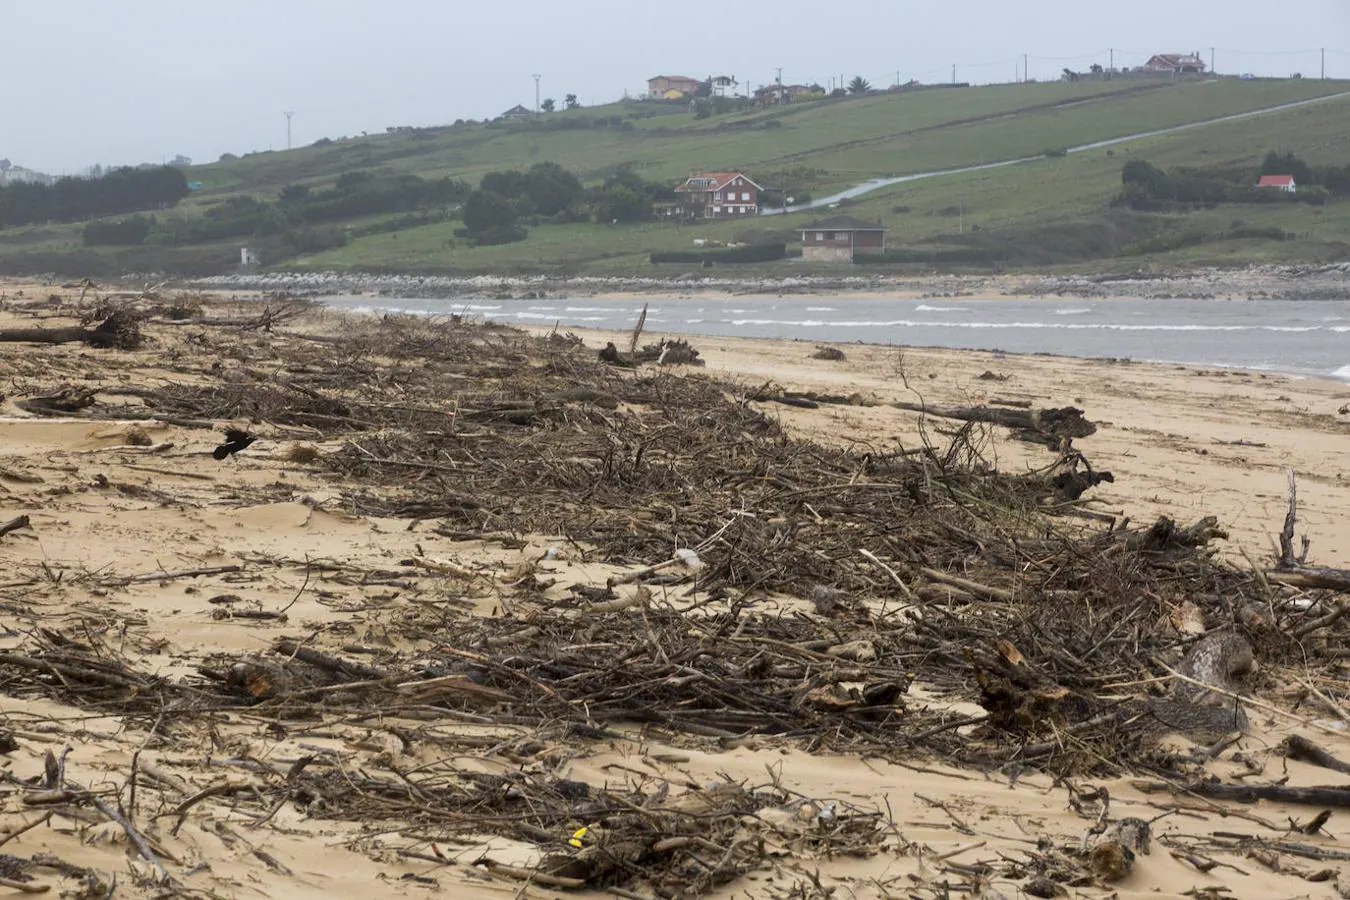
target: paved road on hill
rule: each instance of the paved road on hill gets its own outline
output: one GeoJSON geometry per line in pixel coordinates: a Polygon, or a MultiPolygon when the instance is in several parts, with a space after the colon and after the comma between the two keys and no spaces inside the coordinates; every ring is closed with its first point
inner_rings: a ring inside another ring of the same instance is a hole
{"type": "MultiPolygon", "coordinates": [[[[1037,155],[961,167],[869,180],[844,191],[806,203],[782,209],[763,209],[760,215],[774,215],[827,207],[842,200],[855,198],[896,184],[1007,167],[1045,159],[1045,154],[1037,155]]],[[[1105,148],[1131,141],[1176,133],[1222,123],[1252,118],[1288,110],[1350,97],[1349,91],[1312,99],[1292,102],[1255,110],[1144,132],[1103,140],[1068,148],[1067,153],[1072,154],[1105,148]]]]}

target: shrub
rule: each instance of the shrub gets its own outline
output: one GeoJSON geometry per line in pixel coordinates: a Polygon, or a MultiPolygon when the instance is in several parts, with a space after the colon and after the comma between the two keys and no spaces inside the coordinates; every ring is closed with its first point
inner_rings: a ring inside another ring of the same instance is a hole
{"type": "Polygon", "coordinates": [[[85,225],[82,232],[83,243],[87,246],[140,246],[155,227],[155,220],[153,216],[133,216],[125,219],[110,221],[106,220],[91,222],[85,225]]]}

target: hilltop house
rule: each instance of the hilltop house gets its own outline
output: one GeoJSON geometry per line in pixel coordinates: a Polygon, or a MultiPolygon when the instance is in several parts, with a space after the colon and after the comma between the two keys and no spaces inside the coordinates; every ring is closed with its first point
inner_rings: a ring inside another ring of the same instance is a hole
{"type": "Polygon", "coordinates": [[[1293,194],[1297,190],[1294,176],[1290,175],[1264,175],[1259,178],[1258,187],[1263,188],[1270,188],[1293,194]]]}
{"type": "Polygon", "coordinates": [[[838,216],[808,224],[801,229],[804,261],[847,262],[853,260],[855,252],[874,253],[884,253],[887,227],[848,216],[838,216]]]}
{"type": "Polygon", "coordinates": [[[522,105],[518,105],[499,115],[500,119],[509,121],[529,118],[533,116],[533,112],[522,105]]]}
{"type": "Polygon", "coordinates": [[[711,77],[711,91],[713,96],[718,97],[730,97],[735,96],[738,83],[734,76],[722,75],[711,77]]]}
{"type": "Polygon", "coordinates": [[[699,79],[675,75],[659,75],[648,80],[648,99],[678,99],[672,96],[672,92],[677,92],[679,96],[694,94],[698,92],[704,82],[699,79]]]}
{"type": "Polygon", "coordinates": [[[717,173],[695,173],[674,189],[678,199],[675,214],[683,218],[728,218],[759,214],[758,200],[761,187],[743,173],[733,172],[717,173]]]}
{"type": "Polygon", "coordinates": [[[1191,54],[1159,54],[1152,57],[1142,67],[1146,72],[1174,74],[1205,74],[1207,66],[1197,53],[1191,54]]]}

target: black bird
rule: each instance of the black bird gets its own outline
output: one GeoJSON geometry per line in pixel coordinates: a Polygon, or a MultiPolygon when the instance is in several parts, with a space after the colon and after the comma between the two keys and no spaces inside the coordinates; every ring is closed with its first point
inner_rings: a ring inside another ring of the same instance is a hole
{"type": "Polygon", "coordinates": [[[216,460],[224,460],[231,455],[244,449],[257,440],[256,436],[240,429],[225,429],[224,434],[227,441],[214,449],[213,455],[216,460]]]}

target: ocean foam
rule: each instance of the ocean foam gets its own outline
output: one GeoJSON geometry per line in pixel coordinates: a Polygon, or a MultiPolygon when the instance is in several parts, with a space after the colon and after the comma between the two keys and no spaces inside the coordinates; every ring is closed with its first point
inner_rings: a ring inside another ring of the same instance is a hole
{"type": "Polygon", "coordinates": [[[1331,373],[1331,377],[1343,380],[1350,381],[1350,365],[1346,365],[1337,369],[1331,373]]]}
{"type": "Polygon", "coordinates": [[[940,306],[933,306],[921,304],[915,307],[915,312],[937,312],[960,311],[970,311],[970,308],[966,307],[940,306]]]}
{"type": "Polygon", "coordinates": [[[878,328],[885,327],[973,329],[986,330],[1009,329],[1043,329],[1050,330],[1146,332],[1240,332],[1257,331],[1295,333],[1311,332],[1322,330],[1321,326],[1217,325],[1188,324],[1184,325],[1164,325],[1019,321],[1015,322],[959,321],[928,321],[907,319],[893,320],[845,320],[825,321],[810,319],[803,320],[762,318],[754,319],[730,319],[726,323],[737,327],[775,325],[802,327],[878,328]]]}
{"type": "Polygon", "coordinates": [[[1094,311],[1089,308],[1067,308],[1065,309],[1057,309],[1053,311],[1053,314],[1061,316],[1069,316],[1089,314],[1094,311]]]}
{"type": "MultiPolygon", "coordinates": [[[[554,321],[558,319],[558,316],[549,314],[526,312],[517,312],[509,315],[510,318],[514,318],[520,320],[537,320],[554,321]]],[[[598,316],[580,316],[576,317],[572,317],[570,321],[579,322],[593,322],[604,321],[606,317],[598,316]]]]}

